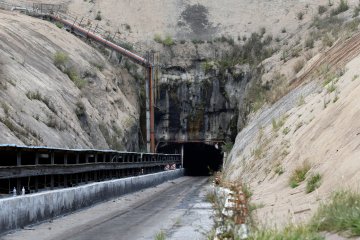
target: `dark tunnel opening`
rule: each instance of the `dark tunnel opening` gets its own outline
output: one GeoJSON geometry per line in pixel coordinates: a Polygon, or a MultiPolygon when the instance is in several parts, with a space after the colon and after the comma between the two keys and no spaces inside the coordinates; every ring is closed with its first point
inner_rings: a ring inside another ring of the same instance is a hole
{"type": "Polygon", "coordinates": [[[184,155],[183,166],[185,169],[185,175],[194,176],[207,176],[212,175],[213,172],[221,170],[223,162],[223,154],[221,150],[222,149],[218,149],[213,145],[202,143],[173,143],[168,145],[160,147],[158,150],[159,153],[175,153],[180,154],[182,145],[184,146],[184,155]]]}

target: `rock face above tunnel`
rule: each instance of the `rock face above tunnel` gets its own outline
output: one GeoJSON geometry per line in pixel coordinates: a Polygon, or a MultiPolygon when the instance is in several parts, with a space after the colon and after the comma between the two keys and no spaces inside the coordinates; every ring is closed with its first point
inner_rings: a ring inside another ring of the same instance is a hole
{"type": "Polygon", "coordinates": [[[157,84],[156,92],[155,96],[156,100],[155,120],[156,124],[156,133],[157,141],[161,143],[182,140],[188,141],[197,140],[234,140],[237,133],[239,109],[241,108],[245,94],[246,87],[252,77],[249,68],[245,66],[240,66],[233,72],[222,72],[215,68],[210,70],[207,66],[211,60],[211,53],[216,47],[201,43],[201,47],[196,46],[196,51],[192,51],[188,60],[182,61],[179,56],[184,53],[189,54],[185,49],[195,47],[191,44],[186,44],[182,46],[176,46],[171,49],[171,53],[167,56],[165,50],[162,59],[168,59],[170,64],[163,73],[157,84]],[[177,57],[177,59],[171,58],[172,53],[177,57]]]}

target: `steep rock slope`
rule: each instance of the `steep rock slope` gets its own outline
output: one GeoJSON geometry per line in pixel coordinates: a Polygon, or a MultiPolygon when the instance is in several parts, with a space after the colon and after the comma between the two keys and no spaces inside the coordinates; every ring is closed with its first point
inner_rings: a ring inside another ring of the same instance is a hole
{"type": "Polygon", "coordinates": [[[254,116],[247,127],[238,134],[234,147],[226,163],[225,170],[227,180],[249,184],[254,192],[252,200],[256,203],[264,206],[256,211],[259,219],[264,225],[281,227],[290,222],[294,223],[306,221],[321,202],[325,202],[331,193],[340,189],[348,189],[358,190],[358,182],[360,178],[358,172],[360,168],[358,158],[360,150],[360,127],[358,119],[360,118],[360,106],[357,101],[360,91],[359,69],[360,57],[352,54],[359,51],[359,46],[353,44],[358,41],[358,34],[352,38],[336,45],[325,54],[319,56],[319,60],[330,64],[336,55],[336,63],[343,63],[338,66],[334,65],[318,65],[315,63],[307,69],[312,69],[312,75],[305,71],[303,75],[307,75],[310,82],[295,89],[271,107],[254,116]],[[291,181],[291,176],[303,166],[307,166],[306,179],[296,187],[291,181]],[[318,188],[311,192],[307,188],[307,183],[311,177],[319,174],[321,178],[318,188]]]}
{"type": "Polygon", "coordinates": [[[133,150],[138,147],[137,135],[138,129],[138,104],[135,90],[137,84],[128,73],[120,67],[109,64],[103,55],[80,39],[48,22],[15,13],[0,11],[0,18],[0,81],[0,97],[1,101],[0,116],[0,143],[7,143],[33,145],[44,145],[54,147],[87,148],[111,148],[133,150]]]}

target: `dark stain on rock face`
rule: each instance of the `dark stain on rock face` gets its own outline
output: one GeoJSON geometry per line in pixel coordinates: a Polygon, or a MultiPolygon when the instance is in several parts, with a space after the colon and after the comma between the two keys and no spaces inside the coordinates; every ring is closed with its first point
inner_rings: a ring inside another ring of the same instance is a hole
{"type": "Polygon", "coordinates": [[[178,21],[181,23],[180,27],[183,25],[188,25],[192,32],[190,34],[202,39],[207,37],[212,34],[216,31],[216,28],[211,25],[213,24],[209,21],[208,16],[209,13],[207,8],[205,6],[198,4],[194,4],[196,5],[188,5],[184,11],[181,14],[182,21],[178,21]]]}

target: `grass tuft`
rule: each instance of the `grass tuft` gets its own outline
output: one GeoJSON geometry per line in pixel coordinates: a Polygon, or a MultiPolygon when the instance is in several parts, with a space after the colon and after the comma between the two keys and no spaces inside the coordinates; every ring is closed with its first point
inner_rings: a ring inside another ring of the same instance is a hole
{"type": "Polygon", "coordinates": [[[297,167],[292,173],[289,180],[290,187],[295,188],[302,182],[305,180],[307,174],[311,167],[311,165],[307,162],[303,162],[303,164],[302,165],[297,167]]]}
{"type": "Polygon", "coordinates": [[[65,52],[57,51],[54,55],[54,65],[59,68],[62,66],[64,66],[68,63],[69,59],[69,57],[65,52]]]}
{"type": "Polygon", "coordinates": [[[164,40],[163,41],[163,45],[167,46],[171,46],[175,44],[175,43],[171,36],[166,36],[164,40]]]}
{"type": "Polygon", "coordinates": [[[279,176],[283,174],[285,171],[284,167],[279,163],[277,164],[276,164],[274,172],[275,172],[275,174],[279,175],[279,176]]]}
{"type": "Polygon", "coordinates": [[[296,74],[302,70],[305,64],[305,61],[301,59],[302,60],[299,60],[294,64],[293,69],[294,73],[296,74]]]}
{"type": "Polygon", "coordinates": [[[330,15],[333,16],[335,16],[339,14],[348,10],[349,8],[349,6],[346,0],[341,0],[339,4],[336,8],[332,10],[330,15]]]}
{"type": "Polygon", "coordinates": [[[161,231],[156,234],[154,239],[157,240],[165,240],[166,238],[165,233],[162,231],[161,231]]]}
{"type": "Polygon", "coordinates": [[[307,180],[306,191],[306,193],[310,193],[314,191],[316,189],[320,187],[321,183],[322,176],[318,173],[316,174],[311,176],[310,179],[307,180]]]}
{"type": "Polygon", "coordinates": [[[326,6],[320,5],[318,8],[318,13],[321,15],[327,11],[327,10],[326,6]]]}
{"type": "Polygon", "coordinates": [[[272,119],[272,125],[274,132],[276,132],[283,127],[287,119],[287,116],[284,116],[280,117],[277,121],[276,119],[272,119]]]}
{"type": "Polygon", "coordinates": [[[253,232],[248,239],[251,240],[322,240],[326,238],[322,237],[319,233],[317,233],[310,228],[306,226],[296,226],[292,225],[287,227],[283,230],[282,231],[266,229],[260,230],[253,232]]]}
{"type": "Polygon", "coordinates": [[[316,231],[337,232],[341,232],[346,233],[349,237],[360,236],[360,193],[356,192],[352,192],[348,190],[341,190],[343,191],[336,192],[331,198],[329,203],[323,204],[320,206],[317,212],[314,216],[310,224],[312,228],[316,231]]]}

